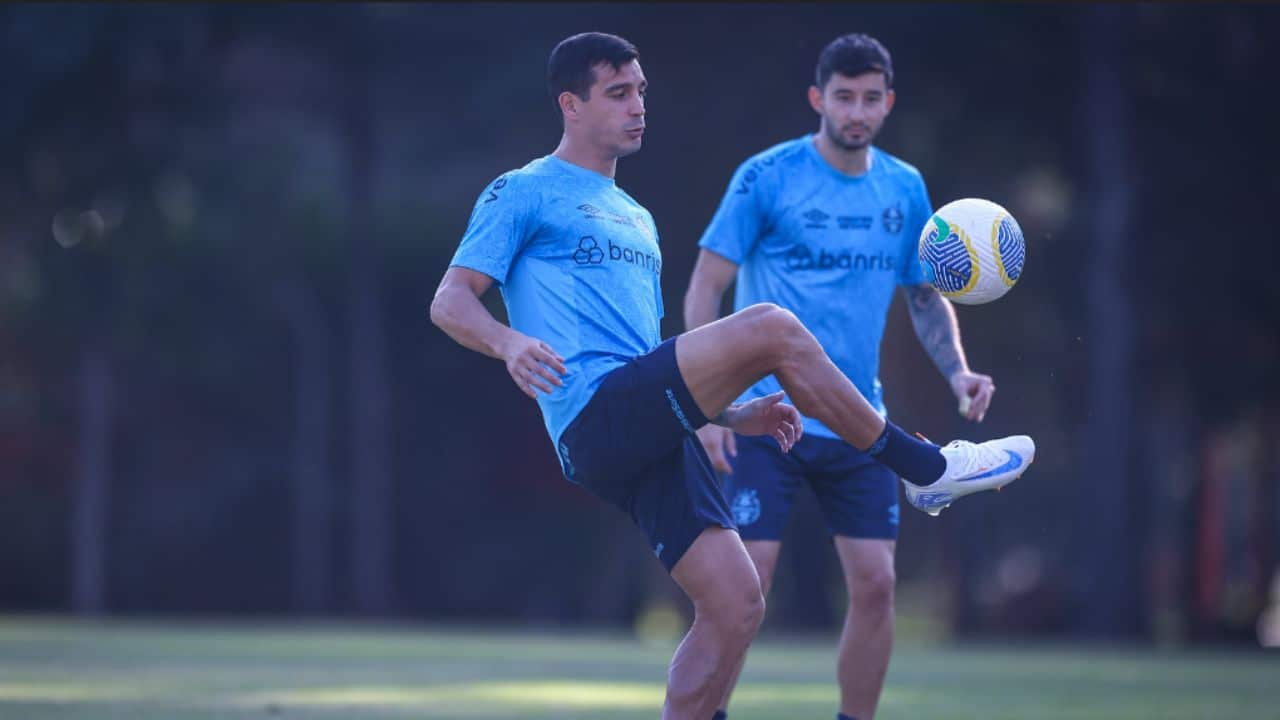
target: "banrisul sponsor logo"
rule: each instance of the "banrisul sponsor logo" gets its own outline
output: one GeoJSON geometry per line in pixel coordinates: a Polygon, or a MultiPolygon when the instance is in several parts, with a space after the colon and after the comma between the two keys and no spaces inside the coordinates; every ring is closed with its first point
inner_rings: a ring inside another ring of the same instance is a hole
{"type": "Polygon", "coordinates": [[[610,261],[621,262],[644,268],[657,274],[661,272],[661,256],[655,252],[648,252],[616,244],[610,238],[607,242],[607,256],[610,261]]]}
{"type": "Polygon", "coordinates": [[[831,251],[820,249],[816,252],[806,245],[795,245],[785,256],[785,267],[790,271],[849,270],[860,271],[894,271],[896,267],[896,258],[892,255],[883,252],[871,253],[855,253],[849,250],[831,251]]]}
{"type": "Polygon", "coordinates": [[[608,238],[601,240],[593,236],[582,236],[572,254],[572,261],[579,266],[596,266],[606,262],[615,263],[624,263],[648,270],[656,274],[660,274],[662,265],[661,257],[658,253],[637,249],[618,243],[608,238]]]}

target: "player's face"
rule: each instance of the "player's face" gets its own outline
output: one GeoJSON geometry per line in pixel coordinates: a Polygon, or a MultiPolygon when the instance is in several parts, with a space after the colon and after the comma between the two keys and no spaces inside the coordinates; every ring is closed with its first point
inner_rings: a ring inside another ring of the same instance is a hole
{"type": "Polygon", "coordinates": [[[605,62],[594,68],[595,81],[591,87],[587,102],[581,104],[580,123],[592,144],[616,157],[623,157],[640,150],[645,124],[645,101],[647,82],[638,62],[634,60],[615,69],[605,62]]]}
{"type": "Polygon", "coordinates": [[[834,145],[849,151],[864,149],[871,143],[880,130],[894,103],[894,92],[886,87],[884,74],[879,72],[867,72],[851,78],[837,73],[832,75],[825,88],[810,87],[809,96],[812,107],[821,117],[821,130],[834,145]]]}

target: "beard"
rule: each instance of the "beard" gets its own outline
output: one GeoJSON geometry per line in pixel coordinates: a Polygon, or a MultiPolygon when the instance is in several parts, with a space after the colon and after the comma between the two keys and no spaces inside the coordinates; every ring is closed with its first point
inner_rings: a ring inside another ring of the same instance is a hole
{"type": "Polygon", "coordinates": [[[857,140],[847,140],[834,122],[824,118],[825,131],[828,138],[835,146],[843,150],[852,152],[865,149],[871,144],[877,133],[875,129],[867,125],[860,126],[865,129],[865,139],[857,140]]]}

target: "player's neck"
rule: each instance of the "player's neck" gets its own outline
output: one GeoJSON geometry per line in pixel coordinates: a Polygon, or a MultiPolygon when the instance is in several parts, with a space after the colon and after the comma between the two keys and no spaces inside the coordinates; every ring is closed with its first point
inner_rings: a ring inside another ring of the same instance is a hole
{"type": "Polygon", "coordinates": [[[851,176],[859,176],[868,172],[870,168],[870,144],[855,150],[847,150],[836,145],[827,136],[825,132],[818,132],[814,138],[814,144],[820,155],[835,169],[844,174],[851,176]]]}
{"type": "Polygon", "coordinates": [[[576,142],[565,133],[552,155],[561,160],[595,172],[612,179],[616,172],[617,157],[600,151],[581,142],[576,142]]]}

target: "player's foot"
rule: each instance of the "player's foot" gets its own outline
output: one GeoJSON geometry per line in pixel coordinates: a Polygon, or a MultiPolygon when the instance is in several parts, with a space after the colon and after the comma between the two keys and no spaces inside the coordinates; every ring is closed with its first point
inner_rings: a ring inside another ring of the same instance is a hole
{"type": "Polygon", "coordinates": [[[935,516],[957,499],[972,493],[993,489],[997,490],[1019,478],[1035,458],[1035,443],[1029,436],[1019,435],[989,441],[978,444],[961,440],[954,441],[940,449],[948,464],[941,478],[927,486],[919,486],[903,480],[908,502],[918,509],[935,516]]]}

